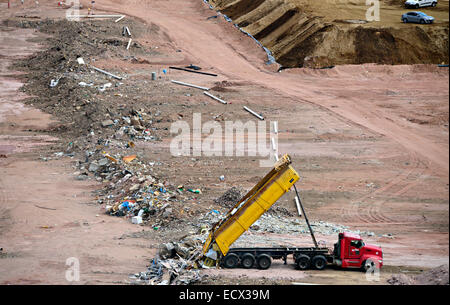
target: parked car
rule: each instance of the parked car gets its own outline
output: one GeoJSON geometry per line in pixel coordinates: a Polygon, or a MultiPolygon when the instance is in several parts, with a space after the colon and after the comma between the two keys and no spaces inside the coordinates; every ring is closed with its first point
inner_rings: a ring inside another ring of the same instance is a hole
{"type": "Polygon", "coordinates": [[[435,7],[437,4],[437,0],[409,0],[405,2],[405,6],[408,8],[416,8],[430,6],[435,7]]]}
{"type": "Polygon", "coordinates": [[[428,15],[422,12],[418,12],[416,11],[414,12],[409,12],[402,15],[402,22],[407,23],[411,22],[412,23],[430,24],[434,22],[434,17],[428,15]]]}

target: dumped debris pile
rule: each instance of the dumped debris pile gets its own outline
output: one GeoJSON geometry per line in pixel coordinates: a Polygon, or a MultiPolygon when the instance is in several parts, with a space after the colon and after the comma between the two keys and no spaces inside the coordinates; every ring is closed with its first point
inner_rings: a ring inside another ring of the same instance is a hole
{"type": "Polygon", "coordinates": [[[449,265],[441,265],[441,266],[428,270],[418,275],[414,276],[408,276],[404,274],[397,274],[388,279],[387,282],[392,285],[449,285],[449,265]]]}
{"type": "MultiPolygon", "coordinates": [[[[60,152],[41,158],[45,161],[55,158],[68,156],[75,159],[75,179],[80,180],[94,179],[103,184],[102,189],[97,192],[97,202],[103,205],[107,214],[129,218],[134,224],[149,224],[156,230],[163,226],[171,224],[176,225],[180,213],[186,212],[182,202],[201,196],[202,190],[186,188],[182,185],[174,185],[165,179],[160,179],[154,167],[163,166],[161,162],[146,158],[144,149],[138,146],[143,143],[159,141],[169,133],[167,126],[171,123],[170,114],[164,114],[160,101],[149,100],[143,96],[151,96],[143,88],[153,93],[157,89],[171,95],[176,94],[175,90],[166,91],[165,84],[155,82],[150,89],[146,78],[132,78],[123,72],[112,68],[103,70],[95,67],[99,60],[112,59],[124,62],[130,62],[133,56],[142,54],[149,56],[156,52],[135,43],[132,57],[124,48],[128,40],[122,37],[122,25],[109,21],[93,21],[77,22],[46,20],[30,21],[10,20],[6,23],[11,26],[38,28],[41,32],[54,35],[47,41],[48,49],[23,60],[16,64],[16,68],[27,71],[27,83],[22,89],[32,97],[26,102],[48,113],[56,115],[59,121],[51,129],[43,131],[57,133],[63,140],[55,145],[60,152]]],[[[132,28],[134,40],[138,41],[140,33],[155,33],[155,40],[158,36],[157,30],[137,21],[127,20],[126,24],[132,28]]]]}
{"type": "Polygon", "coordinates": [[[182,258],[162,260],[155,258],[152,261],[147,271],[136,274],[131,277],[137,283],[144,282],[151,285],[185,285],[201,281],[200,270],[193,267],[192,263],[182,258]]]}
{"type": "Polygon", "coordinates": [[[214,200],[215,203],[223,207],[231,208],[232,207],[241,199],[244,194],[243,190],[242,188],[238,188],[233,186],[233,187],[228,190],[222,195],[218,198],[214,200]]]}
{"type": "MultiPolygon", "coordinates": [[[[108,23],[92,21],[80,22],[72,22],[65,20],[56,21],[48,20],[30,21],[6,20],[5,24],[12,26],[37,28],[43,33],[53,35],[47,42],[49,48],[15,64],[13,68],[27,71],[27,83],[21,90],[34,97],[27,102],[47,113],[54,114],[60,122],[53,131],[63,132],[65,135],[73,138],[90,134],[96,129],[95,133],[109,133],[113,131],[133,137],[148,139],[158,138],[149,132],[153,121],[157,120],[157,111],[152,112],[132,108],[135,101],[122,103],[131,91],[123,79],[126,75],[122,72],[114,72],[118,79],[95,70],[97,61],[102,59],[115,58],[125,62],[133,60],[126,50],[127,39],[120,36],[122,26],[113,22],[108,23]],[[107,130],[112,126],[114,130],[107,130]]],[[[134,54],[152,54],[151,50],[134,42],[134,54]]],[[[142,25],[128,20],[133,26],[135,36],[140,34],[142,25]]]]}
{"type": "Polygon", "coordinates": [[[189,234],[178,241],[161,244],[159,250],[158,256],[152,260],[148,267],[147,271],[136,274],[131,277],[138,283],[142,282],[153,285],[186,285],[201,281],[200,269],[197,260],[200,257],[203,243],[207,235],[193,235],[189,234]]]}

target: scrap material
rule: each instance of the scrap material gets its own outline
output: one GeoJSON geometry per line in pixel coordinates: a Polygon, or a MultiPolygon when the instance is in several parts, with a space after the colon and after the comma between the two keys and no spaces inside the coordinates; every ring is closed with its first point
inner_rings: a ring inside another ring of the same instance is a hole
{"type": "Polygon", "coordinates": [[[101,69],[97,68],[93,66],[90,67],[97,71],[105,74],[117,79],[122,80],[122,77],[117,76],[101,69]]]}
{"type": "Polygon", "coordinates": [[[265,118],[255,112],[249,108],[245,106],[244,105],[244,109],[252,114],[261,120],[265,120],[263,119],[265,118]]]}
{"type": "Polygon", "coordinates": [[[227,104],[227,102],[209,93],[205,91],[203,93],[208,96],[222,103],[223,104],[227,104]]]}
{"type": "Polygon", "coordinates": [[[122,17],[122,15],[78,15],[75,17],[84,18],[113,18],[122,17]]]}
{"type": "Polygon", "coordinates": [[[131,44],[132,40],[130,37],[126,50],[127,49],[128,50],[131,44]]]}
{"type": "Polygon", "coordinates": [[[183,82],[172,80],[171,81],[171,82],[177,84],[186,86],[195,88],[208,91],[209,90],[211,89],[208,88],[199,86],[183,82]]]}
{"type": "Polygon", "coordinates": [[[188,72],[200,74],[205,75],[213,76],[215,77],[219,75],[215,74],[204,72],[197,71],[189,69],[176,67],[170,66],[169,68],[171,69],[180,70],[188,72]]]}
{"type": "Polygon", "coordinates": [[[119,22],[121,20],[126,16],[124,15],[122,16],[116,20],[115,19],[115,23],[119,22]]]}

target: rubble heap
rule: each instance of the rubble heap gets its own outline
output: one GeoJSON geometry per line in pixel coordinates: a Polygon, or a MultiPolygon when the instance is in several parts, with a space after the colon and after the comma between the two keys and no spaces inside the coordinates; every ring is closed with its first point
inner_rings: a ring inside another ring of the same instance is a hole
{"type": "Polygon", "coordinates": [[[158,256],[153,259],[148,267],[147,271],[136,274],[131,277],[137,283],[144,282],[153,285],[171,285],[190,284],[201,281],[200,266],[197,260],[201,256],[203,243],[206,238],[206,234],[198,235],[191,235],[189,234],[177,241],[161,244],[159,250],[158,256]]]}

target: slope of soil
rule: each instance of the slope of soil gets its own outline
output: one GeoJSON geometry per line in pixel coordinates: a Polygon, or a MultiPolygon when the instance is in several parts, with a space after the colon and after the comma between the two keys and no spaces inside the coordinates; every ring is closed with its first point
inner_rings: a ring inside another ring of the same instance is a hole
{"type": "Polygon", "coordinates": [[[285,67],[320,67],[341,64],[356,64],[369,63],[392,64],[439,63],[448,61],[448,15],[448,1],[441,1],[438,9],[424,8],[420,10],[436,17],[436,23],[432,25],[401,24],[400,17],[406,10],[396,2],[382,3],[379,22],[367,22],[365,15],[367,8],[364,1],[327,1],[293,0],[258,1],[246,0],[211,0],[210,2],[218,10],[232,19],[234,23],[253,36],[272,52],[278,63],[285,67]]]}

